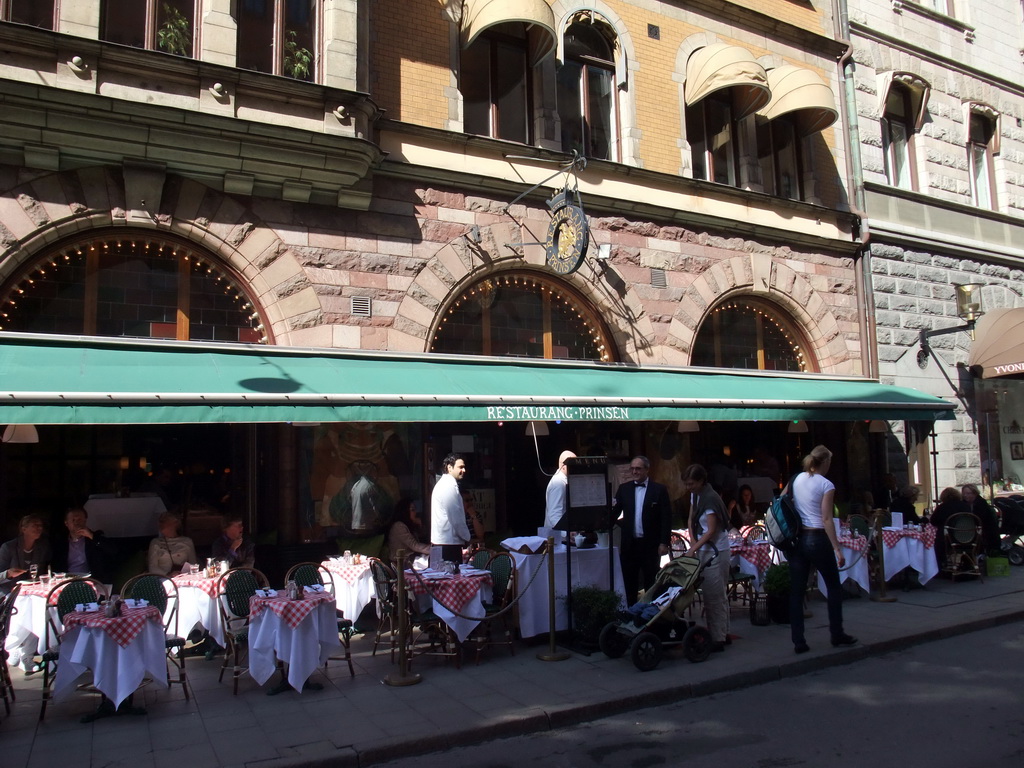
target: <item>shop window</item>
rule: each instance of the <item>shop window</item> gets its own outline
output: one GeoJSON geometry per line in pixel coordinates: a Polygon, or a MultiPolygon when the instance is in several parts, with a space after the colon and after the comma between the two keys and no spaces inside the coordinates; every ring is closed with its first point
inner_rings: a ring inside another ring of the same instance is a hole
{"type": "Polygon", "coordinates": [[[460,72],[460,83],[464,104],[464,129],[467,133],[526,143],[531,142],[531,70],[528,65],[527,32],[524,24],[517,22],[498,25],[484,33],[462,52],[460,72]]]}
{"type": "Polygon", "coordinates": [[[968,157],[972,202],[979,207],[993,210],[996,206],[996,199],[994,182],[993,143],[996,132],[996,121],[983,114],[972,111],[969,118],[968,157]]]}
{"type": "Polygon", "coordinates": [[[240,68],[274,74],[300,80],[312,81],[316,79],[318,0],[237,0],[237,61],[240,68]]]}
{"type": "Polygon", "coordinates": [[[714,308],[705,320],[696,336],[691,364],[695,366],[799,372],[809,371],[809,355],[805,352],[806,346],[794,324],[785,318],[779,310],[766,302],[748,297],[727,302],[714,308]]]}
{"type": "Polygon", "coordinates": [[[695,104],[686,106],[686,130],[691,149],[694,178],[707,180],[734,186],[738,186],[738,125],[734,117],[732,101],[729,92],[725,90],[705,97],[695,104]]]}
{"type": "Polygon", "coordinates": [[[913,157],[914,114],[911,91],[900,83],[893,83],[887,95],[885,110],[882,120],[882,136],[886,175],[888,183],[893,186],[910,190],[915,188],[915,167],[913,157]]]}
{"type": "Polygon", "coordinates": [[[0,330],[78,335],[258,343],[268,341],[258,313],[237,280],[215,262],[181,244],[170,241],[114,237],[91,239],[63,247],[38,261],[0,295],[0,330]]]}
{"type": "Polygon", "coordinates": [[[757,122],[757,140],[758,156],[762,177],[763,188],[765,192],[780,197],[797,200],[802,199],[802,144],[796,121],[791,115],[785,115],[770,121],[759,118],[757,122]]]}
{"type": "Polygon", "coordinates": [[[445,353],[560,359],[608,361],[613,359],[609,335],[597,315],[587,307],[586,302],[565,287],[538,275],[514,275],[488,278],[471,286],[446,310],[433,338],[431,351],[445,353]]]}
{"type": "Polygon", "coordinates": [[[3,20],[50,30],[55,30],[56,0],[0,0],[0,9],[3,20]]]}
{"type": "Polygon", "coordinates": [[[565,31],[563,60],[557,71],[557,94],[558,110],[561,126],[561,143],[563,152],[575,151],[584,156],[603,160],[618,160],[618,132],[614,34],[608,25],[590,16],[571,24],[565,31]]]}
{"type": "Polygon", "coordinates": [[[196,6],[196,0],[104,0],[102,10],[101,39],[115,43],[188,57],[194,57],[196,6]]]}

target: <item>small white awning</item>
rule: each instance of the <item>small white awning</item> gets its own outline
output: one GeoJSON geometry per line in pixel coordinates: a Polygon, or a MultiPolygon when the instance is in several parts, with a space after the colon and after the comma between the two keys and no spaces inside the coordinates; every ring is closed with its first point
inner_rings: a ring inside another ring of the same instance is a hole
{"type": "Polygon", "coordinates": [[[769,102],[771,95],[766,72],[749,51],[741,47],[722,43],[716,43],[697,50],[691,55],[687,63],[684,96],[687,105],[692,106],[708,95],[727,88],[731,90],[736,119],[740,119],[760,109],[769,102]]]}
{"type": "Polygon", "coordinates": [[[825,129],[833,124],[839,116],[833,91],[812,71],[792,65],[786,64],[768,71],[768,82],[771,93],[771,101],[762,109],[757,114],[771,120],[787,114],[793,116],[797,121],[799,133],[805,136],[825,129]]]}
{"type": "Polygon", "coordinates": [[[521,22],[526,23],[531,66],[535,65],[554,51],[557,40],[554,15],[546,0],[466,0],[463,11],[461,27],[462,46],[465,48],[472,44],[482,32],[493,26],[510,22],[521,22]]]}

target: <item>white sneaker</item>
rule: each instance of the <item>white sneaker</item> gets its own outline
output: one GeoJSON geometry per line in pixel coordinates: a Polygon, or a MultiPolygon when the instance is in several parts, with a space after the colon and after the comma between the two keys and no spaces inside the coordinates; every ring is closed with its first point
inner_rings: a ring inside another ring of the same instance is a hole
{"type": "Polygon", "coordinates": [[[8,664],[13,667],[19,666],[22,659],[22,652],[19,646],[8,651],[8,664]]]}

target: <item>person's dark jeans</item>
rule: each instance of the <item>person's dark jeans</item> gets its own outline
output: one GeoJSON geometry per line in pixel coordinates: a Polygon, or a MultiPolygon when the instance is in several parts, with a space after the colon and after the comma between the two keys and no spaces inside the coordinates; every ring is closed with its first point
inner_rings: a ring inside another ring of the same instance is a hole
{"type": "Polygon", "coordinates": [[[843,597],[836,558],[831,542],[823,529],[805,529],[801,534],[798,544],[787,556],[789,561],[791,578],[790,611],[791,634],[794,645],[805,644],[804,627],[803,600],[811,567],[815,567],[821,575],[826,587],[829,622],[831,637],[834,641],[843,636],[842,601],[843,597]]]}

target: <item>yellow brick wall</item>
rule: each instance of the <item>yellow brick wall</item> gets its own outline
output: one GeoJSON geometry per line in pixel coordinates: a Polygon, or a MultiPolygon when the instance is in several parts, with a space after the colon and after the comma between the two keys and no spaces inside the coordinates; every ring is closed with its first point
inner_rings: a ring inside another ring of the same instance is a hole
{"type": "Polygon", "coordinates": [[[371,92],[378,105],[387,111],[387,117],[435,128],[444,128],[449,113],[444,89],[450,85],[449,23],[442,15],[442,3],[437,0],[374,0],[371,4],[370,37],[370,66],[371,92]]]}

